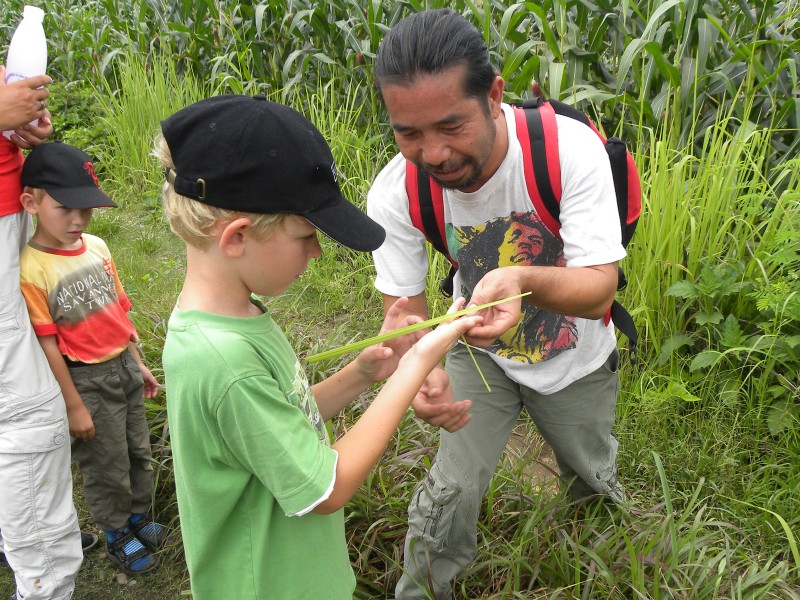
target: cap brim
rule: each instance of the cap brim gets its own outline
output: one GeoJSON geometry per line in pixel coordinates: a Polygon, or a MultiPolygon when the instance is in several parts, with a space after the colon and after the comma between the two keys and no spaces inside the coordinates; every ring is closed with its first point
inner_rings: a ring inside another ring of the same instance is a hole
{"type": "Polygon", "coordinates": [[[55,188],[51,186],[45,188],[48,194],[59,203],[69,208],[80,209],[108,207],[118,207],[115,203],[98,188],[93,186],[62,188],[55,188]]]}
{"type": "Polygon", "coordinates": [[[342,197],[332,205],[302,215],[320,231],[338,243],[356,251],[369,252],[373,251],[380,247],[386,237],[384,228],[351,203],[342,197]]]}

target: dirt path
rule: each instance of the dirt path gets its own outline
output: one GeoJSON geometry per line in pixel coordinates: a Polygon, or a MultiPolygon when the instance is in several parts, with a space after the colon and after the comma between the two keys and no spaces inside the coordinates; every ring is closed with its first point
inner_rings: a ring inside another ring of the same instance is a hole
{"type": "Polygon", "coordinates": [[[517,425],[511,435],[506,450],[505,458],[513,468],[524,462],[523,472],[526,476],[530,477],[536,491],[547,488],[554,494],[558,492],[558,467],[551,448],[543,439],[533,425],[521,420],[517,425]]]}

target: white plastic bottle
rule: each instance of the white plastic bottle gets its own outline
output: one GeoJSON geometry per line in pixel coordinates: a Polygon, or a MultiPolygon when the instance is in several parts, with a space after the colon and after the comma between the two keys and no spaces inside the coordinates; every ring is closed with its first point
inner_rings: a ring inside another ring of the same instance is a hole
{"type": "MultiPolygon", "coordinates": [[[[7,84],[33,76],[45,74],[47,65],[47,44],[43,25],[44,11],[36,6],[24,5],[23,18],[17,27],[9,44],[6,65],[6,80],[7,84]]],[[[5,138],[10,138],[13,131],[4,131],[5,138]]]]}

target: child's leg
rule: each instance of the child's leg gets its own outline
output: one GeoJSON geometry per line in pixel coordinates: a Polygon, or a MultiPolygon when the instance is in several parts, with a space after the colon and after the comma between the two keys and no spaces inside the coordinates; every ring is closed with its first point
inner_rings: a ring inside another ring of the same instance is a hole
{"type": "MultiPolygon", "coordinates": [[[[82,472],[87,503],[97,526],[105,531],[108,539],[107,554],[129,574],[142,574],[153,570],[157,565],[157,561],[129,529],[129,520],[134,504],[132,469],[142,461],[137,453],[131,454],[128,436],[129,402],[129,390],[138,386],[141,390],[142,380],[140,372],[132,373],[128,363],[133,361],[127,350],[121,356],[101,364],[70,367],[73,381],[93,419],[95,427],[95,438],[88,442],[77,440],[73,443],[73,457],[82,472]]],[[[140,410],[145,429],[144,406],[140,399],[140,410]]],[[[150,502],[150,490],[148,490],[147,507],[150,502]]]]}
{"type": "Polygon", "coordinates": [[[130,352],[126,350],[120,357],[120,361],[126,372],[123,386],[127,397],[128,407],[126,433],[127,438],[128,454],[130,459],[131,513],[136,514],[146,514],[150,509],[152,501],[153,483],[152,453],[150,443],[150,437],[143,397],[144,386],[142,376],[137,364],[130,352]]]}
{"type": "Polygon", "coordinates": [[[26,212],[0,217],[0,479],[3,491],[0,495],[0,526],[6,558],[14,570],[18,592],[27,600],[70,598],[82,557],[77,516],[73,505],[67,424],[63,398],[33,331],[19,286],[18,248],[20,240],[26,240],[25,227],[30,218],[26,212]]]}
{"type": "Polygon", "coordinates": [[[128,449],[131,463],[130,474],[132,497],[131,515],[129,522],[138,539],[150,550],[154,552],[171,543],[171,529],[153,521],[154,516],[151,509],[153,488],[152,455],[149,430],[143,399],[144,385],[138,365],[127,350],[119,357],[129,373],[126,388],[128,399],[128,422],[127,429],[128,449]]]}
{"type": "Polygon", "coordinates": [[[98,528],[108,531],[121,529],[126,526],[131,510],[130,460],[128,454],[126,434],[127,399],[119,384],[120,364],[117,358],[100,364],[70,367],[71,376],[80,395],[93,420],[95,428],[95,437],[90,441],[75,439],[72,444],[72,457],[82,472],[85,498],[91,514],[98,528]]]}

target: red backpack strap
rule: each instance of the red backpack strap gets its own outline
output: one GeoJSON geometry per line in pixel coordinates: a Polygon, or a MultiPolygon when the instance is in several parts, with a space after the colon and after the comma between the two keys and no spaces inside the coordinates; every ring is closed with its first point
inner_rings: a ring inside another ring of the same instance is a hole
{"type": "Polygon", "coordinates": [[[517,136],[522,148],[525,179],[529,195],[538,214],[547,228],[560,240],[560,203],[562,192],[560,166],[558,148],[558,135],[555,114],[548,101],[542,102],[523,103],[522,107],[513,106],[517,136]]]}
{"type": "Polygon", "coordinates": [[[434,248],[445,256],[452,265],[457,268],[457,263],[450,255],[447,247],[444,220],[443,191],[440,185],[431,178],[421,174],[415,164],[406,160],[406,189],[409,201],[409,213],[414,227],[421,231],[434,248]]]}

